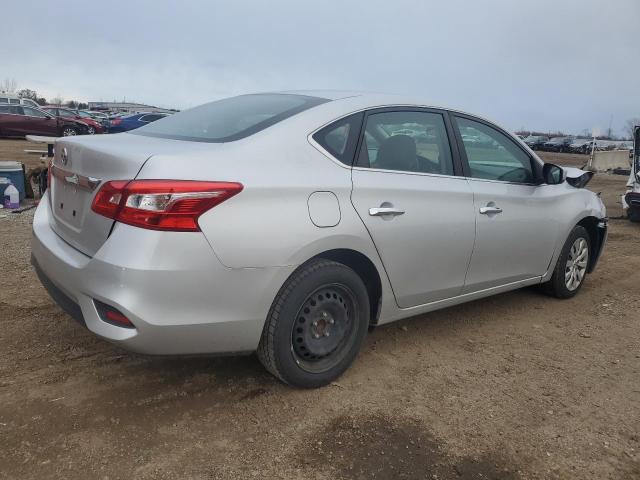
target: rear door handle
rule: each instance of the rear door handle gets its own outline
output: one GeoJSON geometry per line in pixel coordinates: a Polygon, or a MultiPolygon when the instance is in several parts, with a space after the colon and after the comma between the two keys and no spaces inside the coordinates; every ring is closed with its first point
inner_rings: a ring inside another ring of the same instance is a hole
{"type": "Polygon", "coordinates": [[[502,213],[502,209],[500,207],[492,206],[490,206],[480,207],[479,212],[481,214],[493,214],[502,213]]]}
{"type": "Polygon", "coordinates": [[[376,207],[369,209],[369,216],[376,216],[393,215],[391,216],[402,215],[406,211],[391,207],[376,207]]]}

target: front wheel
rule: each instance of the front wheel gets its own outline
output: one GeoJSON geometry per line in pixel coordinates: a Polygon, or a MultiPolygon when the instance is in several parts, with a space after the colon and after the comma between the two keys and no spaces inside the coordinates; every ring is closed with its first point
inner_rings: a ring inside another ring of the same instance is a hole
{"type": "Polygon", "coordinates": [[[316,388],[327,384],[339,377],[353,362],[365,338],[369,323],[369,300],[366,288],[361,278],[349,267],[331,260],[317,259],[304,264],[294,272],[277,294],[264,327],[257,354],[261,362],[269,372],[288,384],[304,388],[316,388]]]}
{"type": "Polygon", "coordinates": [[[73,127],[64,127],[62,133],[63,136],[74,136],[78,134],[77,130],[73,127]]]}
{"type": "Polygon", "coordinates": [[[560,255],[557,261],[552,277],[544,286],[547,292],[558,298],[569,298],[575,296],[582,286],[588,267],[590,255],[590,241],[588,233],[584,227],[580,226],[575,226],[567,239],[560,255]]]}
{"type": "Polygon", "coordinates": [[[96,133],[95,130],[96,129],[92,126],[88,126],[87,129],[87,133],[90,135],[92,135],[96,133]]]}

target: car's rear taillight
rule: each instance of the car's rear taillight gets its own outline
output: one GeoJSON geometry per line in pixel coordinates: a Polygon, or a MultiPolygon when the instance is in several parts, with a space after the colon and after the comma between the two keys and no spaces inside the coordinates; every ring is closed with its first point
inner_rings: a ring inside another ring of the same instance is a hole
{"type": "Polygon", "coordinates": [[[119,118],[115,118],[110,121],[110,124],[113,126],[120,124],[122,121],[123,120],[119,118]]]}
{"type": "Polygon", "coordinates": [[[96,194],[92,206],[94,212],[123,223],[147,229],[177,231],[199,231],[198,218],[208,210],[240,192],[243,188],[242,184],[233,182],[217,182],[174,180],[135,180],[131,181],[110,181],[105,183],[96,194]]]}

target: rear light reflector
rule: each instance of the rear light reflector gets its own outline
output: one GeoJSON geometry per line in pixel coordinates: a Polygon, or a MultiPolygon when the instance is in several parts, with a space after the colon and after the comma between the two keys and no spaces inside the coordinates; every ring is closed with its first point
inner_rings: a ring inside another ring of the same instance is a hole
{"type": "Polygon", "coordinates": [[[107,323],[121,327],[126,328],[135,328],[132,322],[123,314],[115,308],[94,299],[94,303],[96,307],[97,312],[101,319],[107,323]]]}
{"type": "Polygon", "coordinates": [[[94,198],[92,209],[96,213],[123,223],[147,229],[175,231],[199,231],[198,218],[205,212],[243,190],[242,184],[233,182],[219,182],[172,180],[134,180],[132,181],[109,181],[102,186],[94,198]]]}

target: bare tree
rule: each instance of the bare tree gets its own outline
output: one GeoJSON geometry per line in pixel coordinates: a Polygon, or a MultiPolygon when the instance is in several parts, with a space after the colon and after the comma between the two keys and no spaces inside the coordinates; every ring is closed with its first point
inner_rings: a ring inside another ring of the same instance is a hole
{"type": "Polygon", "coordinates": [[[14,93],[17,89],[17,83],[15,79],[14,78],[10,78],[6,77],[0,86],[0,91],[4,93],[14,93]]]}
{"type": "Polygon", "coordinates": [[[64,103],[64,99],[60,96],[58,94],[58,96],[51,98],[50,101],[52,105],[57,105],[62,106],[64,103]]]}

